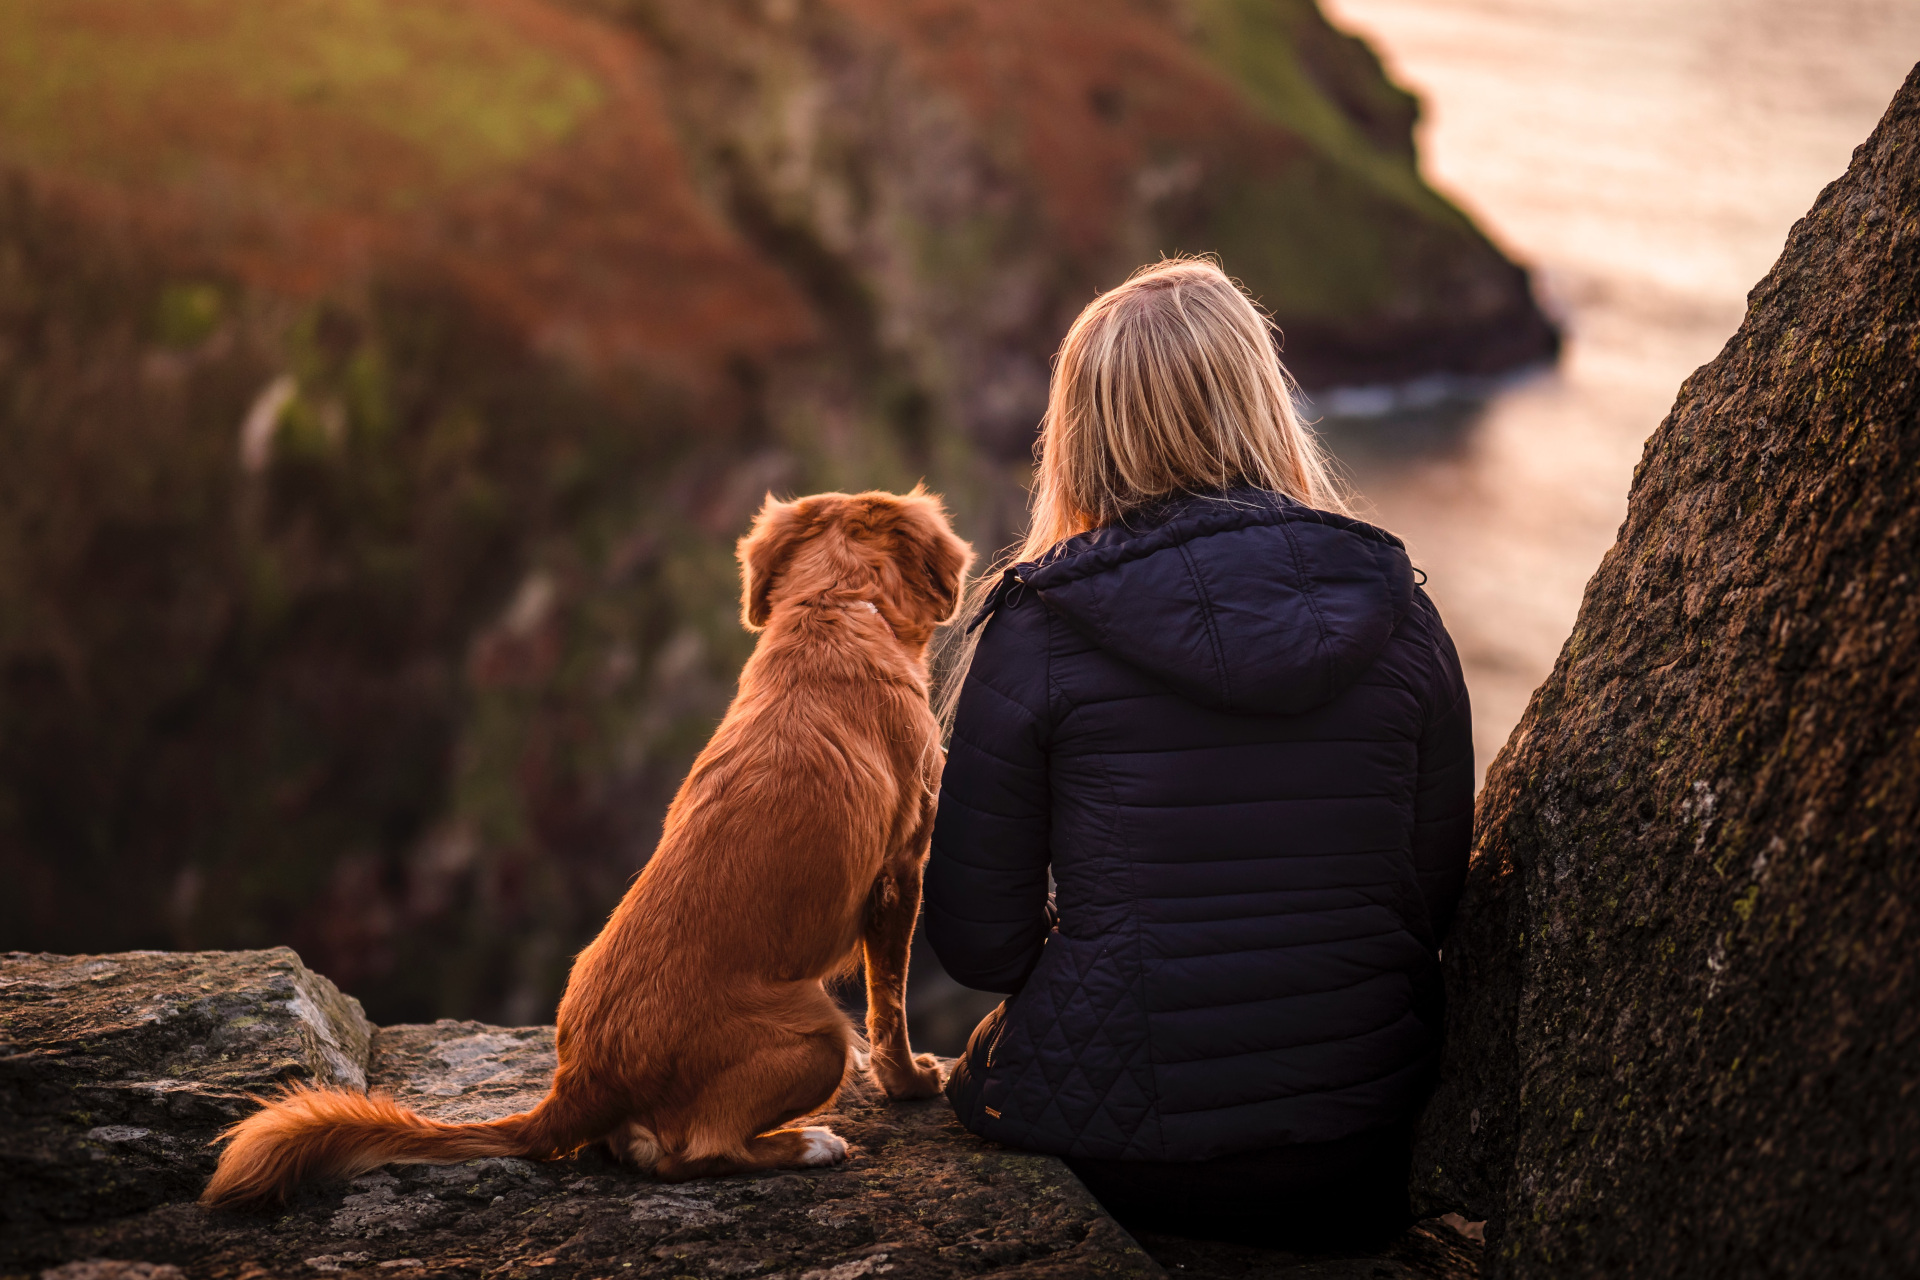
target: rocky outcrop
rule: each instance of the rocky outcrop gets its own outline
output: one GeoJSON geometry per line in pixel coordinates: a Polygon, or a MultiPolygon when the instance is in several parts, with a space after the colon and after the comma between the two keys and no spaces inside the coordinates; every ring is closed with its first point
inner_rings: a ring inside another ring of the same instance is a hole
{"type": "Polygon", "coordinates": [[[13,946],[69,951],[290,944],[389,1022],[454,1014],[528,1023],[552,1007],[567,966],[651,849],[665,802],[724,704],[749,642],[737,625],[731,543],[765,492],[928,483],[948,494],[979,546],[1000,547],[1015,524],[1050,352],[1085,299],[1162,250],[1219,251],[1279,315],[1295,370],[1319,383],[1506,368],[1552,350],[1523,274],[1419,177],[1412,150],[1413,102],[1308,0],[1046,0],[1014,5],[958,0],[448,0],[266,11],[242,1],[108,0],[78,10],[36,1],[0,6],[0,200],[0,871],[0,937],[13,946]]]}
{"type": "Polygon", "coordinates": [[[1445,1079],[1424,1123],[1417,1178],[1430,1204],[1488,1213],[1489,1273],[1496,1276],[1890,1276],[1920,1273],[1920,982],[1913,943],[1920,916],[1920,264],[1920,68],[1847,168],[1796,226],[1730,343],[1687,381],[1636,471],[1627,519],[1593,579],[1557,665],[1491,770],[1480,802],[1477,848],[1461,917],[1444,945],[1451,1000],[1445,1079]]]}
{"type": "MultiPolygon", "coordinates": [[[[962,1131],[943,1099],[887,1105],[861,1076],[851,1077],[823,1120],[853,1144],[853,1160],[839,1168],[663,1185],[592,1149],[556,1163],[491,1158],[449,1166],[385,1168],[341,1185],[307,1185],[277,1214],[208,1213],[193,1202],[215,1162],[209,1139],[252,1106],[248,1096],[297,1079],[381,1090],[427,1115],[464,1122],[525,1110],[544,1094],[554,1066],[553,1029],[455,1022],[368,1028],[356,1005],[286,951],[67,957],[13,953],[0,959],[0,1272],[65,1280],[143,1280],[324,1274],[586,1277],[766,1276],[768,1280],[923,1280],[984,1274],[1027,1277],[1154,1277],[1167,1273],[1096,1204],[1060,1160],[1002,1149],[962,1131]]],[[[1430,1222],[1376,1253],[1305,1255],[1167,1239],[1154,1245],[1166,1266],[1196,1280],[1233,1277],[1395,1277],[1407,1280],[1466,1280],[1477,1268],[1477,1248],[1445,1223],[1430,1222]]]]}
{"type": "Polygon", "coordinates": [[[219,1131],[254,1108],[248,1096],[300,1080],[364,1090],[371,1030],[358,1005],[284,948],[263,953],[137,953],[77,958],[13,953],[0,959],[0,1221],[12,1224],[89,1221],[197,1194],[215,1164],[209,1143],[219,1131]]]}
{"type": "Polygon", "coordinates": [[[6,1273],[107,1261],[177,1267],[186,1276],[365,1274],[596,1276],[783,1275],[795,1280],[911,1279],[981,1274],[1148,1277],[1162,1272],[1102,1211],[1058,1160],[992,1148],[960,1130],[943,1100],[888,1106],[859,1078],[851,1079],[826,1121],[856,1146],[856,1158],[845,1168],[665,1186],[640,1177],[595,1149],[553,1164],[498,1158],[445,1167],[390,1167],[340,1185],[304,1188],[280,1215],[211,1214],[192,1203],[213,1163],[208,1138],[251,1106],[244,1095],[300,1078],[383,1090],[424,1113],[451,1120],[488,1118],[528,1107],[544,1094],[554,1065],[552,1027],[505,1028],[455,1021],[368,1030],[354,1005],[286,952],[128,955],[96,957],[9,956],[0,961],[0,1002],[5,1028],[0,1266],[6,1273]]]}

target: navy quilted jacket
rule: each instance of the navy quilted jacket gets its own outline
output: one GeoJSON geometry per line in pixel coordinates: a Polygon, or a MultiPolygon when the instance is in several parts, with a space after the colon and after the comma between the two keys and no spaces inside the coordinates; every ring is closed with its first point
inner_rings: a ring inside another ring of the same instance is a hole
{"type": "Polygon", "coordinates": [[[1468,698],[1453,646],[1397,538],[1372,526],[1253,490],[1178,499],[1149,515],[1071,539],[1039,562],[1018,565],[998,587],[959,705],[925,882],[926,934],[943,965],[963,984],[1013,995],[977,1029],[947,1088],[961,1120],[974,1132],[1020,1147],[1072,1156],[1181,1161],[1354,1135],[1409,1120],[1425,1095],[1437,1056],[1442,1008],[1437,948],[1464,879],[1471,829],[1473,773],[1468,698]]]}

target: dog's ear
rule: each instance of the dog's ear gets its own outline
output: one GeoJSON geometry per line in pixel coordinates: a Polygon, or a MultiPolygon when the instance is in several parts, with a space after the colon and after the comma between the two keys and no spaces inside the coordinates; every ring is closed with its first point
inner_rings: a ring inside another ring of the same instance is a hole
{"type": "Polygon", "coordinates": [[[780,502],[769,493],[748,534],[739,540],[736,551],[742,570],[743,587],[742,618],[747,630],[756,631],[765,626],[770,613],[770,593],[775,579],[807,531],[808,521],[802,516],[799,502],[780,502]]]}
{"type": "Polygon", "coordinates": [[[958,608],[964,577],[973,555],[971,545],[954,534],[939,496],[929,493],[921,483],[908,496],[898,528],[909,563],[901,566],[909,582],[924,582],[931,610],[929,622],[946,623],[958,608]]]}

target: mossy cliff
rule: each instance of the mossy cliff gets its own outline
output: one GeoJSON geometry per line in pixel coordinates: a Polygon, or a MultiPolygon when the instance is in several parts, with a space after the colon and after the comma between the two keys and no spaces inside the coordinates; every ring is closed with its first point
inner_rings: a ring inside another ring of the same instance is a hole
{"type": "Polygon", "coordinates": [[[1746,320],[1718,357],[1688,379],[1637,468],[1626,522],[1590,584],[1558,663],[1487,776],[1466,900],[1445,949],[1450,1005],[1444,1081],[1424,1121],[1415,1179],[1429,1206],[1488,1216],[1488,1274],[1501,1277],[1892,1276],[1920,1274],[1920,983],[1913,940],[1920,923],[1920,275],[1920,69],[1915,70],[1847,169],[1794,228],[1773,271],[1750,293],[1746,320]]]}
{"type": "Polygon", "coordinates": [[[1312,0],[1054,0],[1017,6],[977,0],[848,0],[715,5],[691,0],[581,0],[643,29],[664,50],[667,97],[703,188],[797,277],[840,303],[829,312],[899,361],[940,418],[1008,457],[1024,458],[1044,395],[1050,356],[1067,324],[1093,293],[1164,252],[1214,252],[1276,315],[1291,368],[1309,386],[1396,380],[1436,372],[1490,373],[1551,357],[1557,338],[1532,301],[1525,276],[1419,176],[1413,141],[1416,101],[1389,81],[1367,45],[1330,27],[1312,0]]]}
{"type": "Polygon", "coordinates": [[[764,492],[931,480],[986,551],[1011,536],[1051,349],[1084,300],[1160,250],[1217,251],[1277,312],[1296,371],[1319,383],[1510,367],[1553,348],[1522,274],[1417,177],[1410,101],[1306,0],[1023,4],[745,0],[299,0],[265,10],[234,0],[21,0],[0,7],[0,782],[0,939],[57,950],[293,944],[387,1020],[456,1012],[518,1023],[547,1017],[568,962],[652,847],[661,807],[725,701],[748,641],[737,625],[730,545],[764,492]]]}

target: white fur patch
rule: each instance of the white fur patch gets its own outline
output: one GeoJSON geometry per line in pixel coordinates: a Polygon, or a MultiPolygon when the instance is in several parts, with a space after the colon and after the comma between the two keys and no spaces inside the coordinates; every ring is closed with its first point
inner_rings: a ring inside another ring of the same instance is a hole
{"type": "Polygon", "coordinates": [[[808,1166],[837,1164],[844,1160],[847,1154],[847,1144],[829,1129],[822,1127],[808,1127],[801,1130],[803,1141],[801,1163],[808,1166]]]}
{"type": "Polygon", "coordinates": [[[609,1145],[616,1157],[626,1159],[642,1170],[651,1170],[659,1162],[661,1151],[656,1136],[651,1130],[633,1121],[629,1121],[609,1136],[609,1145]]]}

